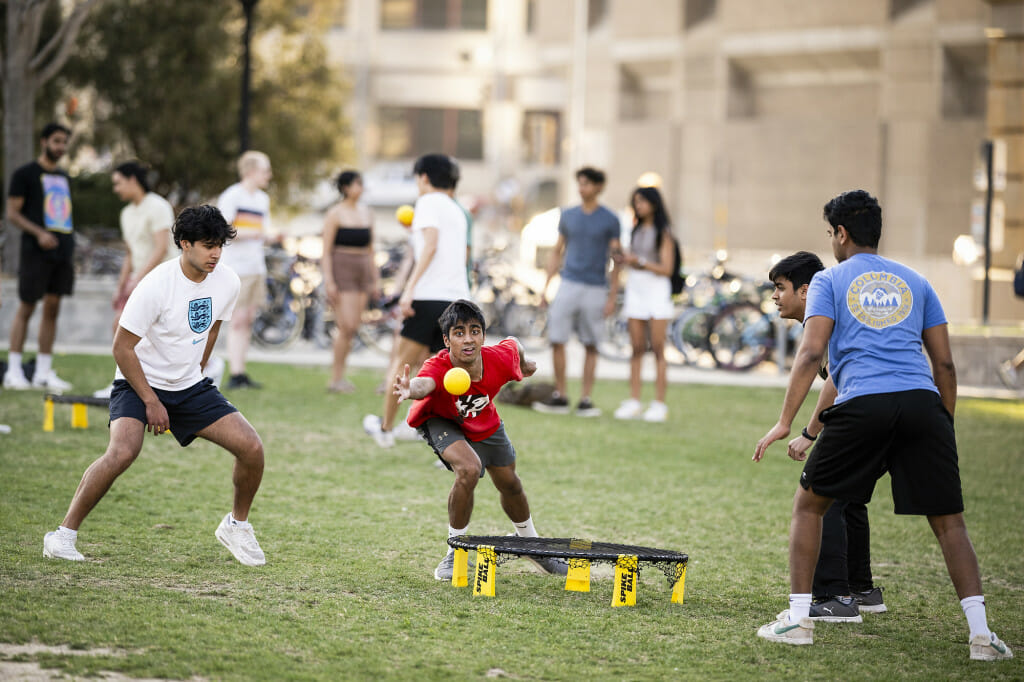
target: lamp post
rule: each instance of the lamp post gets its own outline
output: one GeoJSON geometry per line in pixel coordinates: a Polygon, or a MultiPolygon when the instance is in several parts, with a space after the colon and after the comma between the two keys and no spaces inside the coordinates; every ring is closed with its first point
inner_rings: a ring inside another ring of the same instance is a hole
{"type": "Polygon", "coordinates": [[[242,71],[239,124],[240,155],[249,149],[249,114],[251,70],[250,47],[253,11],[258,0],[240,0],[245,16],[245,24],[243,36],[243,67],[242,71]]]}

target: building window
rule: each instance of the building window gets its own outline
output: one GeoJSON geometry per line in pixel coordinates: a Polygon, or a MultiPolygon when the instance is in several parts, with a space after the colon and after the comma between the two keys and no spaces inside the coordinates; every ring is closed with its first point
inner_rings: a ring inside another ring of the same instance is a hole
{"type": "Polygon", "coordinates": [[[487,30],[488,0],[381,0],[381,28],[385,30],[402,30],[413,29],[436,30],[487,30]]]}
{"type": "Polygon", "coordinates": [[[523,159],[524,163],[554,166],[560,162],[561,121],[559,112],[553,111],[525,111],[523,121],[522,139],[523,159]]]}
{"type": "Polygon", "coordinates": [[[683,26],[684,30],[689,30],[700,24],[714,19],[716,10],[716,0],[683,0],[683,26]]]}
{"type": "Polygon", "coordinates": [[[379,112],[380,142],[377,156],[382,159],[401,159],[414,158],[427,153],[443,153],[467,160],[481,160],[483,156],[483,138],[482,115],[480,110],[413,107],[382,107],[379,112]]]}
{"type": "Polygon", "coordinates": [[[536,0],[527,0],[525,11],[525,25],[524,30],[527,35],[532,35],[536,33],[537,13],[536,0]]]}
{"type": "Polygon", "coordinates": [[[947,47],[943,49],[942,112],[944,118],[985,118],[988,92],[987,67],[987,46],[983,45],[947,47]]]}

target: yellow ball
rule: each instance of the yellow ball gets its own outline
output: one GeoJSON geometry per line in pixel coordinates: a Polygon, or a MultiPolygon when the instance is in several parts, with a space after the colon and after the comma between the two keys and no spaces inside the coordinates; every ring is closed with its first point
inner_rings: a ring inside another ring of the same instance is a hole
{"type": "Polygon", "coordinates": [[[469,390],[471,382],[469,373],[464,369],[460,367],[454,367],[447,371],[444,377],[443,383],[446,391],[453,395],[461,395],[465,393],[469,390]]]}
{"type": "Polygon", "coordinates": [[[396,211],[395,216],[397,221],[404,226],[408,227],[411,226],[414,216],[414,210],[413,206],[407,204],[399,207],[396,211]]]}

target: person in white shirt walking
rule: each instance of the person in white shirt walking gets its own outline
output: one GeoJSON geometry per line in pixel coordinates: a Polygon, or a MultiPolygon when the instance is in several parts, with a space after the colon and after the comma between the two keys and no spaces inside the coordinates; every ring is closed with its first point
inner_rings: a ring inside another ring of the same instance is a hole
{"type": "Polygon", "coordinates": [[[199,436],[224,448],[235,457],[233,476],[234,494],[232,508],[215,531],[216,538],[244,565],[257,566],[266,562],[248,519],[253,500],[260,485],[264,467],[264,447],[256,430],[202,373],[217,340],[222,321],[231,319],[239,293],[239,278],[234,272],[219,265],[223,244],[236,234],[214,206],[199,206],[184,209],[173,224],[174,243],[181,249],[180,258],[157,265],[139,284],[127,300],[113,344],[117,373],[110,399],[110,437],[107,451],[86,470],[60,527],[44,536],[43,556],[80,562],[85,559],[76,547],[78,528],[120,475],[130,467],[140,453],[147,430],[157,436],[169,431],[183,447],[199,436]]]}
{"type": "Polygon", "coordinates": [[[230,376],[227,389],[250,388],[256,389],[262,386],[250,378],[246,372],[246,360],[250,344],[254,318],[266,298],[266,267],[264,246],[270,226],[270,199],[265,190],[272,176],[271,164],[268,156],[262,152],[249,150],[242,154],[238,162],[240,181],[226,189],[218,198],[217,207],[236,231],[237,237],[224,249],[222,263],[232,269],[240,278],[241,288],[235,314],[228,331],[228,359],[230,376]]]}

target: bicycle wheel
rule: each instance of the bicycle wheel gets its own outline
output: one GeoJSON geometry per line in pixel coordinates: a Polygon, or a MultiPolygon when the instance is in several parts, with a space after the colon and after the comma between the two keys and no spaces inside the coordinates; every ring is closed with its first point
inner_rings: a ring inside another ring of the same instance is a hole
{"type": "Polygon", "coordinates": [[[279,349],[287,347],[296,341],[302,333],[305,322],[305,310],[300,301],[291,294],[288,279],[267,278],[267,301],[254,320],[252,327],[252,340],[261,347],[279,349]]]}
{"type": "Polygon", "coordinates": [[[715,366],[715,361],[712,355],[709,340],[709,327],[712,315],[706,308],[688,308],[673,321],[669,331],[672,344],[683,357],[687,365],[709,368],[715,366]]]}
{"type": "Polygon", "coordinates": [[[390,357],[391,350],[394,344],[395,332],[401,325],[401,321],[396,319],[390,309],[373,308],[364,312],[361,324],[357,332],[357,336],[365,346],[390,357]]]}
{"type": "Polygon", "coordinates": [[[547,321],[547,311],[541,307],[521,304],[514,301],[509,303],[504,307],[501,322],[501,328],[504,334],[517,337],[526,351],[538,351],[547,345],[546,333],[547,321]]]}
{"type": "Polygon", "coordinates": [[[746,371],[756,366],[768,357],[774,345],[774,334],[772,321],[757,305],[747,302],[740,302],[726,306],[710,321],[709,334],[710,347],[716,364],[719,368],[734,371],[746,371]]]}
{"type": "Polygon", "coordinates": [[[632,345],[630,339],[627,319],[618,315],[613,315],[605,319],[605,333],[604,338],[598,345],[598,352],[602,357],[616,361],[628,361],[632,356],[632,345]]]}

